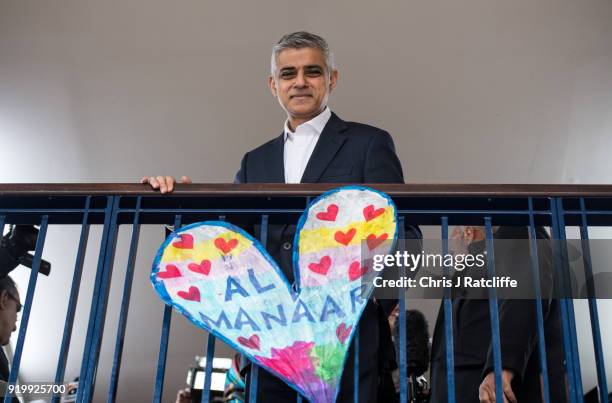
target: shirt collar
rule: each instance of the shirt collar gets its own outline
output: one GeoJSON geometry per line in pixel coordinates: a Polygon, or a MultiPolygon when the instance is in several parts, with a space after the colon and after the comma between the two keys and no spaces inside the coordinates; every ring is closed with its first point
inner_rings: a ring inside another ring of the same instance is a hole
{"type": "Polygon", "coordinates": [[[327,106],[320,114],[316,116],[312,119],[297,126],[294,133],[290,130],[288,124],[288,120],[285,121],[284,130],[284,140],[286,141],[288,136],[293,135],[303,126],[306,125],[310,126],[315,131],[317,135],[320,135],[331,116],[331,109],[327,106]]]}

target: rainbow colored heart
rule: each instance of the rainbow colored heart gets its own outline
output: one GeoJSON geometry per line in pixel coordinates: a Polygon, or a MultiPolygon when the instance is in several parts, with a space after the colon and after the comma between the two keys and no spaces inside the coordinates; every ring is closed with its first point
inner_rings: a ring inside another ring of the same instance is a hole
{"type": "Polygon", "coordinates": [[[313,200],[299,220],[294,244],[293,261],[296,282],[295,287],[288,283],[281,270],[260,243],[243,230],[226,222],[210,221],[189,225],[170,235],[160,248],[154,260],[151,279],[154,288],[164,302],[172,306],[195,324],[218,337],[262,367],[275,374],[313,403],[332,403],[336,399],[348,349],[366,302],[373,290],[373,279],[379,274],[371,268],[373,255],[389,253],[397,236],[397,214],[392,200],[386,194],[364,187],[350,186],[332,190],[313,200]]]}

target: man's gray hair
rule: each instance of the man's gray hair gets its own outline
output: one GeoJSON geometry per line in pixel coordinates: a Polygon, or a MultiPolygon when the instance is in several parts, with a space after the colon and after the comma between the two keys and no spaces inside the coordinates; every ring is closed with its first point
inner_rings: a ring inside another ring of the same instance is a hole
{"type": "Polygon", "coordinates": [[[335,67],[333,54],[330,50],[328,45],[325,39],[315,34],[304,31],[300,31],[284,35],[272,48],[271,67],[271,75],[274,77],[276,69],[276,60],[281,52],[287,49],[315,48],[321,50],[325,57],[327,71],[327,75],[330,76],[335,67]]]}

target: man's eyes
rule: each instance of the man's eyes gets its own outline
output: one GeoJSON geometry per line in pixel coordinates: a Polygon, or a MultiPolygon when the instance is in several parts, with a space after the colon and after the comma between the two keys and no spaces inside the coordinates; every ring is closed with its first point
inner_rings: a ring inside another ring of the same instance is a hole
{"type": "Polygon", "coordinates": [[[294,70],[287,70],[285,71],[281,71],[280,76],[283,79],[287,79],[294,78],[297,74],[298,73],[294,70]]]}
{"type": "Polygon", "coordinates": [[[310,69],[307,69],[304,74],[310,77],[316,77],[321,75],[322,74],[322,70],[318,68],[314,68],[310,69]]]}
{"type": "MultiPolygon", "coordinates": [[[[322,69],[318,68],[309,68],[305,70],[304,75],[308,77],[317,77],[322,75],[323,73],[322,69]]],[[[297,70],[284,70],[280,72],[280,78],[283,79],[292,79],[296,77],[297,75],[297,70]]]]}

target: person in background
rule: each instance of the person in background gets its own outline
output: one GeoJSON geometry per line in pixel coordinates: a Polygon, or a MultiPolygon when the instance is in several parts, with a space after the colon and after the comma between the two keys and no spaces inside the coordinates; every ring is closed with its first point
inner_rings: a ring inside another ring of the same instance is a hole
{"type": "MultiPolygon", "coordinates": [[[[11,334],[17,329],[16,324],[18,319],[18,315],[22,308],[18,291],[15,283],[9,275],[0,279],[0,344],[4,346],[8,345],[10,340],[11,334]]],[[[10,368],[8,360],[3,349],[0,349],[0,382],[4,387],[9,378],[10,368]]],[[[13,402],[20,402],[17,398],[13,396],[13,402]]]]}

